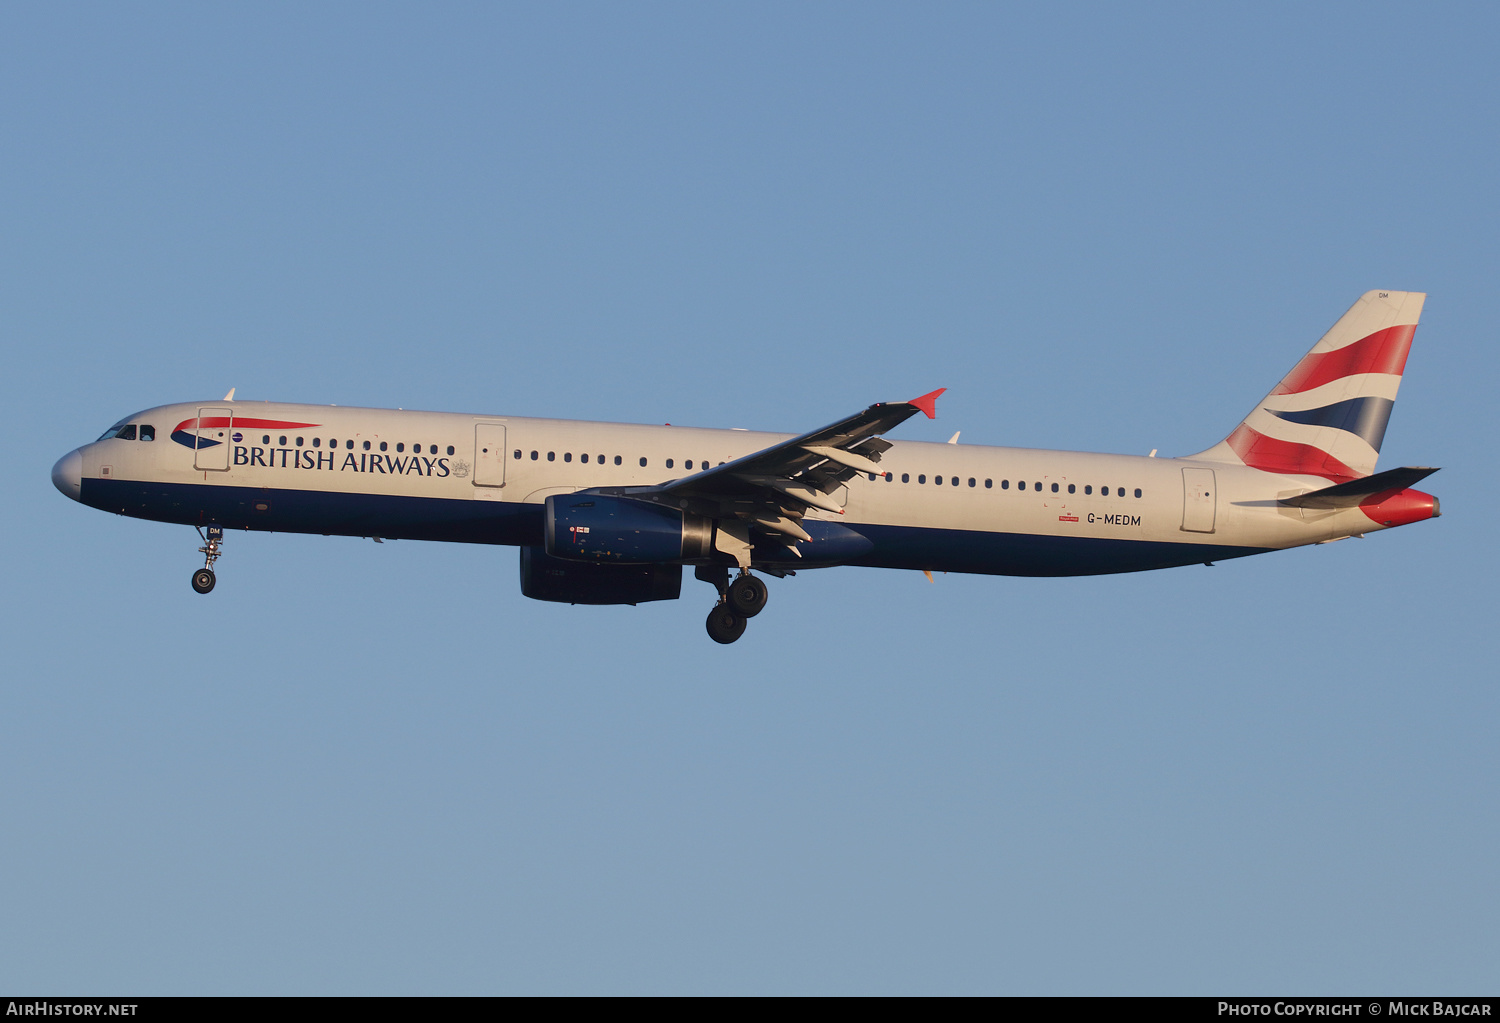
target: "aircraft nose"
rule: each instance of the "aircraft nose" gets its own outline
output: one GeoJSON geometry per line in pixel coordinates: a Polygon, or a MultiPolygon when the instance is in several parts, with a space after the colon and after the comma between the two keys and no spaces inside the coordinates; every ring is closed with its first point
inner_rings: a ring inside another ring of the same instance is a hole
{"type": "Polygon", "coordinates": [[[58,460],[52,469],[51,478],[56,488],[67,497],[76,501],[81,500],[82,457],[80,451],[76,449],[58,460]]]}

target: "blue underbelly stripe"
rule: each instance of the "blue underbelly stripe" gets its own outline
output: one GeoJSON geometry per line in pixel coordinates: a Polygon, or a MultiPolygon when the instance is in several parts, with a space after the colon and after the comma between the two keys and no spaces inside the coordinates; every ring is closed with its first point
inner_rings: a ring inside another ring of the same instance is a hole
{"type": "MultiPolygon", "coordinates": [[[[216,522],[224,528],[540,547],[544,542],[544,506],[462,499],[92,479],[84,479],[80,500],[91,507],[144,519],[192,525],[216,522]]],[[[1095,537],[1075,537],[848,523],[847,527],[869,539],[874,549],[845,563],[857,566],[1019,576],[1063,576],[1123,573],[1217,561],[1261,553],[1271,549],[1095,537]]],[[[794,560],[776,559],[776,566],[796,568],[794,560]]]]}

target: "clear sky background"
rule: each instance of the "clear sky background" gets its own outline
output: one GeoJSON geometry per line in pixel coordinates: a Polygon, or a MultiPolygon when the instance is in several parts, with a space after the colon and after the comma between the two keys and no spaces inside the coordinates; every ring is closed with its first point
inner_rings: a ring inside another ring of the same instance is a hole
{"type": "Polygon", "coordinates": [[[0,990],[33,993],[1486,993],[1500,989],[1500,826],[1495,509],[1499,13],[1493,5],[495,4],[7,5],[0,12],[0,523],[0,990]],[[48,481],[52,461],[135,409],[218,396],[794,431],[946,385],[937,421],[910,420],[896,438],[1182,455],[1217,442],[1361,293],[1374,287],[1430,292],[1381,463],[1434,465],[1443,518],[1366,538],[1204,567],[1119,577],[1040,580],[843,569],[772,582],[771,606],[731,648],[704,635],[711,588],[687,579],[681,602],[598,609],[523,599],[514,549],[233,533],[211,597],[190,591],[199,540],[190,529],[109,516],[64,500],[48,481]]]}

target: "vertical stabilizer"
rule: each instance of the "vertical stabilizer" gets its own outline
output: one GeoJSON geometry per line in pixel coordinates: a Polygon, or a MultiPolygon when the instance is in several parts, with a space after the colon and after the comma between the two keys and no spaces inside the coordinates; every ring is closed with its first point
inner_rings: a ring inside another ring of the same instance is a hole
{"type": "Polygon", "coordinates": [[[1362,296],[1223,442],[1190,458],[1245,465],[1273,473],[1314,475],[1339,482],[1373,474],[1426,294],[1416,292],[1372,291],[1362,296]]]}

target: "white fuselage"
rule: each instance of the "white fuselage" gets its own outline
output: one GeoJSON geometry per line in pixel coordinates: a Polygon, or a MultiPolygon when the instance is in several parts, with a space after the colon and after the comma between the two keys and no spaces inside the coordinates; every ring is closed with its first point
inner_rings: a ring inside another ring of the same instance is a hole
{"type": "MultiPolygon", "coordinates": [[[[547,496],[595,488],[658,485],[749,454],[792,436],[746,431],[257,402],[225,401],[159,406],[124,421],[153,429],[153,441],[105,438],[76,451],[80,498],[98,507],[149,518],[239,528],[516,543],[537,542],[522,518],[506,529],[425,528],[421,503],[449,509],[433,517],[439,523],[501,521],[509,513],[538,508],[547,496]],[[191,447],[198,419],[223,410],[222,442],[205,450],[191,447]],[[402,498],[398,505],[362,504],[361,498],[402,498]]],[[[1277,500],[1318,489],[1328,482],[1313,476],[1282,476],[1240,466],[1166,458],[896,441],[879,462],[886,475],[859,474],[830,496],[844,514],[813,508],[807,516],[895,537],[920,534],[922,542],[890,545],[857,563],[1022,574],[1091,574],[1211,560],[1217,547],[1224,557],[1314,543],[1384,528],[1357,507],[1320,510],[1282,506],[1277,500]],[[1049,569],[1024,553],[1014,563],[993,553],[966,561],[965,539],[977,533],[1061,541],[1096,540],[1148,545],[1154,553],[1139,560],[1116,554],[1093,563],[1086,546],[1049,569]],[[1156,544],[1179,546],[1181,557],[1172,557],[1156,544]],[[1194,500],[1195,479],[1210,488],[1194,500]]]]}

